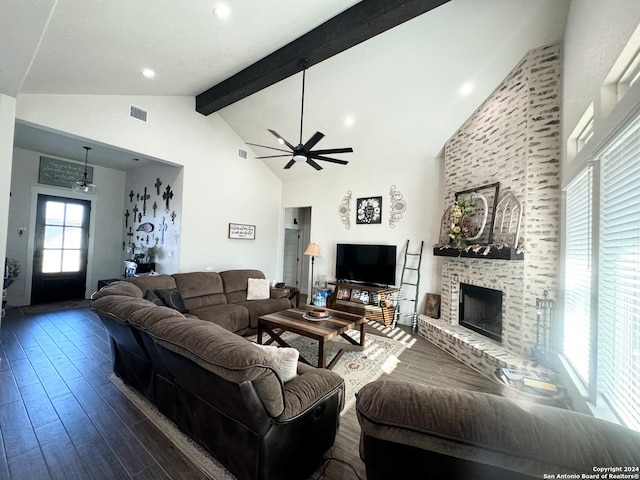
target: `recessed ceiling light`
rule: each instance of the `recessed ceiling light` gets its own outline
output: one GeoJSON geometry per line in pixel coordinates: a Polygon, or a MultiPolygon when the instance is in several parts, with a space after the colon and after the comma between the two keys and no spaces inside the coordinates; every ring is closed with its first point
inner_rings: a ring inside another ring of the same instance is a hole
{"type": "Polygon", "coordinates": [[[231,13],[231,8],[226,4],[222,3],[215,7],[213,11],[214,15],[223,20],[225,20],[229,18],[231,13]]]}
{"type": "Polygon", "coordinates": [[[353,126],[355,122],[355,118],[353,115],[349,114],[345,116],[344,122],[345,126],[349,127],[353,126]]]}
{"type": "Polygon", "coordinates": [[[146,68],[142,70],[142,75],[147,78],[154,78],[155,76],[155,72],[152,70],[148,68],[146,68]]]}
{"type": "Polygon", "coordinates": [[[474,85],[473,82],[469,81],[467,82],[466,82],[461,86],[459,90],[459,94],[462,96],[466,96],[470,94],[474,89],[474,85]]]}

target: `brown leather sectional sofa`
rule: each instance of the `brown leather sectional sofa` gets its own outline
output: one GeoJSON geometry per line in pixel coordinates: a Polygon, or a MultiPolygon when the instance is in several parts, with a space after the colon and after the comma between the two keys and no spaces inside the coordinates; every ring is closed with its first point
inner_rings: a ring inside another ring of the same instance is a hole
{"type": "Polygon", "coordinates": [[[203,446],[239,479],[289,479],[306,478],[318,465],[324,453],[333,445],[339,424],[340,412],[344,404],[344,380],[333,372],[298,363],[296,377],[284,383],[273,365],[273,357],[235,332],[245,333],[256,327],[259,315],[291,307],[289,299],[246,300],[247,280],[263,273],[255,270],[239,270],[226,272],[202,272],[144,277],[115,282],[95,293],[92,300],[92,309],[99,315],[110,337],[114,372],[126,383],[143,394],[183,431],[203,446]],[[188,314],[144,299],[149,290],[169,290],[178,289],[188,314]]]}
{"type": "Polygon", "coordinates": [[[640,460],[640,433],[610,422],[579,413],[554,407],[461,389],[436,387],[383,379],[365,385],[357,394],[356,410],[361,428],[360,455],[365,462],[368,480],[396,478],[427,478],[457,480],[515,480],[551,478],[632,478],[612,475],[623,474],[626,466],[628,475],[636,475],[640,460]],[[615,467],[622,470],[605,470],[615,467]],[[389,458],[398,459],[390,463],[389,458]]]}

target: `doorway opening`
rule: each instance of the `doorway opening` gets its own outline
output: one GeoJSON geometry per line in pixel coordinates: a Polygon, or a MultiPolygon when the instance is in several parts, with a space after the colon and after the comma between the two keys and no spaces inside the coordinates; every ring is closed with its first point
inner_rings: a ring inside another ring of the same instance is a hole
{"type": "Polygon", "coordinates": [[[311,207],[285,208],[283,263],[282,276],[282,280],[286,285],[297,287],[303,295],[307,293],[309,286],[308,279],[309,271],[308,258],[303,256],[303,253],[310,240],[311,211],[311,207]]]}
{"type": "Polygon", "coordinates": [[[60,301],[85,299],[88,253],[89,222],[91,207],[91,201],[39,194],[37,202],[31,297],[31,304],[36,304],[60,301]]]}

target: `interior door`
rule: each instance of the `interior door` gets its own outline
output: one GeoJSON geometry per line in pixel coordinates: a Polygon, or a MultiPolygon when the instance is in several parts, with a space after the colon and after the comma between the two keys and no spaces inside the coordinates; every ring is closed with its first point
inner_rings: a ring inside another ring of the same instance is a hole
{"type": "Polygon", "coordinates": [[[300,269],[299,265],[300,257],[300,231],[296,229],[290,229],[285,229],[284,250],[283,275],[283,281],[286,285],[299,287],[299,273],[300,269]]]}
{"type": "Polygon", "coordinates": [[[67,300],[85,299],[89,223],[91,201],[51,196],[39,194],[38,199],[36,217],[31,302],[33,304],[67,300]]]}

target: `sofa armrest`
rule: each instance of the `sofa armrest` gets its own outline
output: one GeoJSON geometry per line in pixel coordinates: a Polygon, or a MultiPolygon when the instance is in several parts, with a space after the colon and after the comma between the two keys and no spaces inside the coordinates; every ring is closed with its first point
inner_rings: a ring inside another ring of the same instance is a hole
{"type": "Polygon", "coordinates": [[[317,403],[325,398],[338,392],[339,398],[339,411],[341,411],[344,405],[344,379],[339,375],[329,370],[317,368],[298,362],[298,375],[293,379],[284,385],[284,399],[285,407],[284,411],[278,418],[279,421],[289,421],[302,414],[314,407],[317,403]]]}
{"type": "Polygon", "coordinates": [[[640,434],[622,426],[579,413],[524,401],[518,401],[490,394],[459,389],[435,387],[390,380],[379,380],[364,386],[357,394],[357,415],[362,429],[361,450],[363,456],[362,441],[369,437],[430,451],[482,464],[487,464],[541,478],[545,472],[576,473],[592,473],[595,465],[636,465],[640,454],[640,434]]]}

